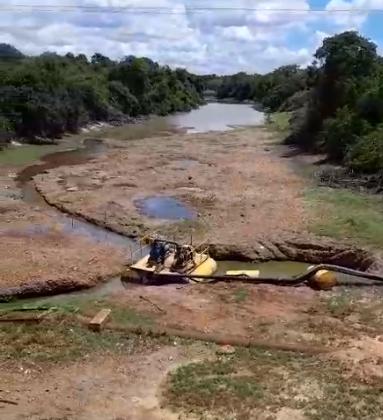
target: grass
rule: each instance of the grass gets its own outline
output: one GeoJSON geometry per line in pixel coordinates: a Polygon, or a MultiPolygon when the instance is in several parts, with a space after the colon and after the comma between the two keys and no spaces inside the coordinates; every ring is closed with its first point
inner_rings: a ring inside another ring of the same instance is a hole
{"type": "Polygon", "coordinates": [[[234,295],[234,299],[236,303],[240,303],[244,302],[248,299],[249,295],[249,294],[248,290],[244,289],[240,288],[242,289],[235,290],[234,295]]]}
{"type": "Polygon", "coordinates": [[[379,397],[383,384],[383,380],[377,379],[373,384],[367,385],[352,377],[345,377],[343,367],[336,362],[324,361],[317,357],[296,353],[277,351],[266,351],[254,348],[252,349],[237,349],[236,355],[225,357],[219,360],[194,363],[181,367],[169,376],[164,396],[166,403],[176,409],[195,413],[199,418],[224,419],[237,419],[258,418],[259,413],[272,420],[283,407],[298,410],[308,419],[316,420],[362,418],[378,418],[383,409],[383,399],[379,397]]]}
{"type": "Polygon", "coordinates": [[[39,160],[43,156],[56,150],[59,147],[52,145],[22,145],[24,146],[6,148],[0,152],[0,164],[13,165],[24,165],[39,160]]]}
{"type": "Polygon", "coordinates": [[[287,134],[289,132],[290,126],[290,122],[289,122],[291,115],[291,113],[287,112],[275,112],[277,113],[268,114],[266,123],[268,127],[272,130],[283,134],[287,134]]]}
{"type": "Polygon", "coordinates": [[[111,320],[114,324],[122,327],[127,326],[136,326],[149,327],[155,325],[154,319],[127,306],[118,304],[107,299],[96,299],[85,296],[80,297],[68,297],[57,305],[58,310],[68,314],[75,312],[85,316],[92,317],[100,310],[104,308],[110,308],[112,311],[110,317],[111,320]]]}
{"type": "Polygon", "coordinates": [[[83,297],[71,297],[58,301],[54,299],[35,300],[29,303],[18,301],[1,304],[0,309],[0,317],[10,313],[19,315],[21,309],[22,315],[31,314],[27,309],[50,308],[49,315],[39,324],[28,325],[20,324],[0,324],[0,359],[26,359],[34,361],[56,361],[71,360],[90,353],[109,352],[117,352],[132,353],[162,340],[148,337],[144,338],[133,334],[128,337],[126,334],[105,330],[101,333],[93,333],[77,319],[76,315],[92,317],[102,308],[111,308],[112,312],[110,317],[113,324],[119,327],[133,326],[138,327],[149,327],[155,324],[154,320],[145,314],[140,313],[131,308],[100,299],[96,300],[83,295],[83,297]]]}
{"type": "Polygon", "coordinates": [[[380,291],[375,294],[367,292],[367,293],[357,289],[355,290],[348,290],[327,299],[325,299],[326,309],[333,317],[340,319],[345,323],[351,314],[355,320],[356,317],[360,323],[366,328],[375,329],[377,334],[380,334],[383,320],[383,303],[381,299],[381,295],[380,291]]]}
{"type": "Polygon", "coordinates": [[[327,299],[326,302],[327,310],[333,317],[342,319],[352,313],[354,308],[354,302],[352,298],[349,293],[344,292],[327,299]]]}
{"type": "Polygon", "coordinates": [[[0,341],[1,351],[0,360],[24,360],[42,362],[60,362],[83,357],[91,353],[103,353],[107,352],[131,354],[153,345],[156,340],[152,338],[135,335],[129,335],[105,331],[101,333],[94,333],[69,318],[56,315],[54,318],[37,325],[17,325],[5,324],[0,326],[0,341]]]}
{"type": "Polygon", "coordinates": [[[311,232],[319,235],[332,237],[340,240],[349,239],[356,243],[363,245],[368,245],[380,248],[383,247],[383,199],[379,196],[375,196],[346,190],[322,187],[309,190],[306,194],[306,201],[308,206],[315,216],[310,227],[311,232]]]}

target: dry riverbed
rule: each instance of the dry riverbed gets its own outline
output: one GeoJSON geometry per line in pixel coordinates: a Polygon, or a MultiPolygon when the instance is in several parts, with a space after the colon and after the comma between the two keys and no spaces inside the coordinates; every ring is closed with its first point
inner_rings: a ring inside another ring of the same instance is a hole
{"type": "Polygon", "coordinates": [[[288,235],[305,232],[307,217],[302,199],[304,183],[273,150],[273,137],[265,130],[260,128],[239,130],[231,132],[196,135],[177,135],[166,138],[154,138],[132,141],[124,148],[122,143],[114,145],[122,147],[96,160],[82,166],[57,168],[35,178],[37,188],[49,203],[65,211],[83,216],[88,219],[129,235],[141,235],[151,232],[166,234],[182,239],[189,238],[192,232],[198,241],[233,243],[251,243],[256,238],[288,235]],[[194,210],[196,216],[195,220],[173,222],[147,217],[139,212],[139,200],[155,196],[172,197],[194,210]]]}
{"type": "MultiPolygon", "coordinates": [[[[86,295],[36,300],[23,305],[43,305],[51,309],[39,325],[0,324],[0,377],[0,419],[94,419],[98,420],[239,419],[306,420],[363,418],[380,419],[383,406],[379,393],[383,384],[383,308],[380,288],[340,288],[331,292],[317,292],[307,288],[279,288],[274,286],[235,284],[210,285],[170,285],[162,287],[129,285],[106,297],[86,295]],[[100,335],[89,331],[85,323],[103,308],[111,308],[111,317],[100,335]]],[[[362,269],[376,269],[379,262],[368,251],[311,236],[309,227],[314,215],[305,203],[306,180],[297,173],[271,133],[262,128],[247,128],[230,132],[195,135],[180,135],[128,141],[108,139],[109,152],[81,165],[56,168],[35,177],[35,186],[52,206],[127,235],[139,236],[155,232],[182,240],[193,234],[194,241],[222,244],[211,248],[216,257],[246,260],[289,259],[317,263],[325,261],[362,269]],[[196,217],[186,221],[171,221],[142,215],[142,199],[154,196],[172,197],[184,204],[196,217]]],[[[68,231],[51,208],[22,202],[13,174],[15,167],[0,168],[2,193],[0,203],[0,289],[32,290],[43,293],[91,286],[122,270],[127,257],[127,251],[106,241],[98,242],[68,231]]],[[[19,301],[0,305],[2,313],[25,316],[25,311],[17,312],[19,301]]]]}
{"type": "Polygon", "coordinates": [[[179,240],[189,240],[192,235],[195,243],[221,244],[211,248],[214,257],[229,260],[295,260],[313,263],[328,262],[359,269],[376,270],[381,265],[368,252],[325,239],[319,239],[308,232],[314,212],[308,210],[305,200],[306,180],[296,172],[291,159],[282,157],[284,150],[277,143],[274,135],[265,128],[247,128],[226,132],[188,135],[180,134],[127,141],[109,138],[105,141],[109,148],[103,155],[74,166],[64,166],[49,170],[34,177],[34,186],[50,205],[70,215],[65,226],[59,216],[60,212],[40,203],[22,201],[15,177],[16,167],[1,166],[0,180],[3,191],[0,202],[0,229],[1,241],[0,288],[3,295],[27,295],[65,291],[92,286],[121,271],[130,254],[129,249],[115,246],[101,237],[91,240],[67,226],[71,216],[86,219],[92,223],[126,235],[138,237],[154,233],[179,240]],[[143,207],[147,198],[173,198],[191,218],[187,220],[167,220],[162,217],[153,218],[144,213],[143,207]]]}

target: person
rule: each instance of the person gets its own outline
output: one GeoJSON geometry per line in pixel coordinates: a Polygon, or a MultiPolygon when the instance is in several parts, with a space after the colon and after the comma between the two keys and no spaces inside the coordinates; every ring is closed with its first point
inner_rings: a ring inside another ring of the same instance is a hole
{"type": "Polygon", "coordinates": [[[152,245],[151,248],[148,262],[149,266],[158,265],[164,265],[166,259],[170,252],[170,244],[166,242],[158,240],[155,240],[152,245]]]}

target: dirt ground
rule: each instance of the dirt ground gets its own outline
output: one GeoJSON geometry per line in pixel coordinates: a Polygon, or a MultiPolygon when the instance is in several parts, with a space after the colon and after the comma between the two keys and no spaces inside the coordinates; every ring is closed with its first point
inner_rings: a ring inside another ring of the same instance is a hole
{"type": "Polygon", "coordinates": [[[251,242],[256,237],[275,235],[287,235],[304,231],[306,216],[302,200],[303,181],[274,150],[273,136],[264,129],[258,128],[197,135],[177,135],[164,139],[158,138],[129,141],[129,148],[116,141],[113,145],[119,149],[87,164],[70,168],[62,167],[37,176],[35,180],[37,187],[49,203],[69,212],[82,215],[88,219],[127,234],[140,235],[150,232],[156,232],[185,239],[192,233],[197,240],[225,243],[251,242]],[[146,217],[141,214],[135,203],[144,198],[157,195],[175,197],[198,213],[198,218],[194,221],[176,223],[146,217]]]}
{"type": "Polygon", "coordinates": [[[105,419],[134,420],[174,420],[180,417],[176,414],[161,408],[158,392],[168,373],[187,360],[201,360],[207,357],[208,350],[196,346],[186,354],[184,348],[175,345],[161,347],[152,351],[130,356],[97,357],[86,362],[82,361],[64,366],[42,367],[36,364],[20,363],[1,369],[0,412],[1,418],[9,420],[24,419],[32,420],[55,419],[97,420],[105,419]],[[1,399],[8,399],[18,404],[16,405],[1,403],[1,399]]]}
{"type": "Polygon", "coordinates": [[[30,293],[46,289],[66,291],[78,287],[90,286],[111,275],[121,272],[126,256],[120,249],[105,244],[92,242],[76,234],[68,234],[65,230],[55,212],[44,206],[29,204],[21,200],[21,193],[15,182],[12,168],[1,167],[0,172],[0,253],[1,257],[0,268],[0,295],[7,295],[9,291],[14,295],[19,293],[27,286],[30,293]]]}
{"type": "MultiPolygon", "coordinates": [[[[16,339],[23,353],[0,358],[0,417],[13,420],[78,419],[112,420],[231,419],[237,418],[290,420],[297,419],[315,419],[320,417],[305,414],[312,398],[323,409],[327,402],[325,381],[331,381],[334,368],[338,388],[332,392],[332,398],[338,398],[340,407],[355,404],[356,412],[364,407],[364,400],[344,402],[346,384],[362,393],[367,386],[376,391],[383,378],[383,355],[381,321],[383,314],[383,306],[378,294],[372,300],[370,291],[363,291],[319,293],[306,288],[284,289],[273,286],[223,285],[186,287],[177,285],[159,287],[129,286],[125,293],[121,292],[101,300],[91,300],[79,305],[79,313],[89,319],[102,307],[112,307],[112,319],[107,323],[103,332],[90,337],[92,341],[73,360],[39,361],[41,349],[39,340],[44,340],[44,336],[28,335],[28,329],[20,330],[16,339]],[[191,381],[189,390],[187,376],[180,377],[178,386],[186,386],[183,391],[185,398],[192,398],[194,392],[205,397],[200,401],[208,406],[205,417],[192,410],[179,408],[189,406],[182,396],[169,405],[169,380],[179,369],[186,368],[192,363],[201,366],[201,381],[243,380],[252,381],[252,369],[261,369],[262,376],[255,376],[254,380],[262,387],[276,386],[275,394],[265,394],[265,398],[280,398],[282,402],[274,402],[266,407],[248,397],[238,406],[228,406],[226,415],[210,416],[221,404],[219,387],[215,392],[201,389],[191,381]],[[173,335],[165,342],[155,341],[151,347],[135,348],[130,346],[123,351],[114,351],[98,354],[94,347],[97,341],[118,329],[122,338],[132,336],[131,327],[139,327],[142,331],[159,330],[179,331],[192,337],[198,335],[202,341],[186,341],[173,335]],[[225,376],[225,369],[232,363],[246,364],[232,376],[225,376]],[[241,338],[251,344],[249,350],[233,345],[232,338],[241,338]],[[238,416],[249,404],[252,414],[238,416]],[[221,367],[208,372],[209,362],[221,367]],[[212,344],[219,337],[220,345],[212,344]],[[299,409],[294,405],[299,397],[299,409]]],[[[47,352],[60,352],[60,345],[69,344],[70,328],[68,324],[67,337],[42,343],[47,352]]],[[[42,325],[34,328],[45,329],[48,336],[55,333],[57,325],[42,325]]],[[[351,418],[380,418],[372,416],[351,418]]],[[[3,349],[7,355],[8,343],[3,349]]],[[[0,327],[0,340],[4,339],[0,327]]]]}
{"type": "Polygon", "coordinates": [[[127,292],[111,298],[116,304],[129,307],[133,307],[155,318],[157,326],[167,329],[172,329],[197,333],[204,335],[235,337],[243,340],[281,338],[286,342],[285,331],[286,326],[301,319],[305,315],[315,299],[316,293],[307,287],[286,289],[262,285],[256,286],[244,284],[240,285],[228,284],[217,284],[213,285],[195,285],[191,286],[169,285],[160,287],[127,285],[127,292]],[[271,338],[269,329],[264,327],[272,325],[276,325],[271,338]]]}

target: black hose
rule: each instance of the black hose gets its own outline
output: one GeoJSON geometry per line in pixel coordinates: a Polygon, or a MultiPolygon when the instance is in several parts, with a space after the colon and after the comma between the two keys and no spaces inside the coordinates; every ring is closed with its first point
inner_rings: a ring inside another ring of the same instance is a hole
{"type": "Polygon", "coordinates": [[[322,264],[316,266],[305,272],[292,278],[278,277],[266,277],[252,278],[246,275],[237,275],[239,276],[226,275],[208,276],[204,275],[180,274],[176,273],[172,274],[164,274],[158,273],[154,276],[164,279],[168,279],[173,281],[177,279],[204,280],[200,282],[203,283],[232,282],[240,282],[254,284],[266,284],[282,286],[297,286],[306,282],[315,275],[318,271],[325,270],[344,274],[376,281],[383,282],[383,276],[378,274],[370,273],[347,268],[341,266],[326,264],[322,264]]]}

